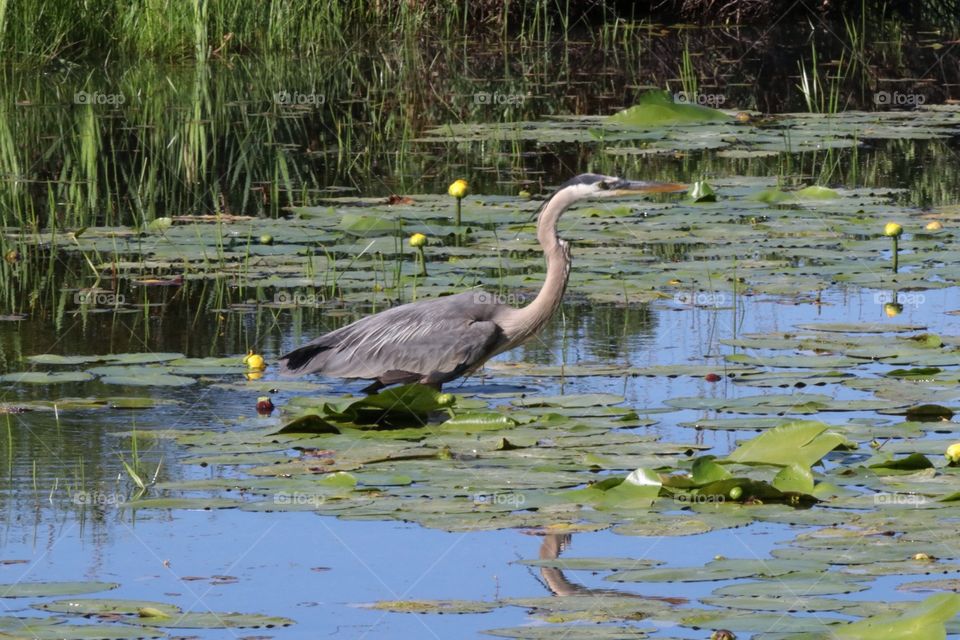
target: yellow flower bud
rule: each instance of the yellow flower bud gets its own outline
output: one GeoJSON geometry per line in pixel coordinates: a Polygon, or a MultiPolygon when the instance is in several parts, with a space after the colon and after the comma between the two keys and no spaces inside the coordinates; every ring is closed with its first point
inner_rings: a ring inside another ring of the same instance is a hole
{"type": "Polygon", "coordinates": [[[266,366],[264,358],[260,355],[250,351],[242,362],[247,365],[249,370],[256,371],[262,371],[266,366]]]}
{"type": "Polygon", "coordinates": [[[885,236],[898,238],[902,235],[903,229],[901,225],[894,222],[890,222],[885,225],[884,230],[884,234],[885,236]]]}
{"type": "Polygon", "coordinates": [[[903,306],[898,303],[894,303],[885,303],[883,307],[884,312],[886,316],[892,318],[898,316],[903,310],[903,306]]]}
{"type": "Polygon", "coordinates": [[[946,457],[951,465],[960,464],[960,442],[951,445],[947,448],[946,453],[946,457]]]}
{"type": "Polygon", "coordinates": [[[436,402],[438,406],[442,407],[446,407],[451,406],[455,403],[456,399],[454,395],[449,393],[444,393],[436,396],[436,402]]]}
{"type": "Polygon", "coordinates": [[[458,179],[451,184],[448,189],[448,194],[454,198],[461,199],[468,193],[468,184],[466,180],[458,179]]]}
{"type": "Polygon", "coordinates": [[[424,234],[420,233],[414,233],[409,239],[409,243],[411,247],[415,248],[419,248],[424,246],[427,242],[427,238],[424,234]]]}

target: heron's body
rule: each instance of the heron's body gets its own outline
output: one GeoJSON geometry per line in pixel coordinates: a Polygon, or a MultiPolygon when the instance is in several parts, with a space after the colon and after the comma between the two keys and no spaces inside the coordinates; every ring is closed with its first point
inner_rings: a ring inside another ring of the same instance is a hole
{"type": "Polygon", "coordinates": [[[571,266],[569,245],[557,236],[556,225],[563,212],[574,202],[591,196],[614,195],[623,191],[676,191],[680,185],[628,182],[612,177],[584,174],[567,183],[542,207],[536,231],[547,261],[546,280],[537,297],[524,308],[516,308],[496,302],[496,297],[479,289],[444,297],[418,301],[389,309],[328,333],[281,357],[281,372],[287,374],[321,373],[325,376],[373,380],[370,391],[389,385],[416,382],[437,386],[473,372],[494,356],[521,344],[537,333],[562,302],[571,266]]]}

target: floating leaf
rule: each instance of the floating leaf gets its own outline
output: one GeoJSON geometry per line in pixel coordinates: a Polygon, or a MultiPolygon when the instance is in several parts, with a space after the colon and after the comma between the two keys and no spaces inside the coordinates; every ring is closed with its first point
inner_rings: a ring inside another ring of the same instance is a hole
{"type": "Polygon", "coordinates": [[[690,192],[690,198],[695,202],[716,202],[717,199],[716,194],[712,187],[705,181],[701,180],[694,183],[690,192]]]}
{"type": "Polygon", "coordinates": [[[91,593],[111,590],[118,587],[118,583],[100,582],[22,582],[11,584],[0,584],[0,598],[66,596],[70,595],[91,593]]]}
{"type": "Polygon", "coordinates": [[[813,185],[793,192],[793,195],[797,198],[803,200],[826,200],[837,199],[841,197],[839,193],[832,189],[817,185],[813,185]]]}
{"type": "Polygon", "coordinates": [[[318,415],[310,413],[300,416],[284,424],[275,434],[301,433],[324,434],[339,434],[340,430],[335,426],[322,418],[318,415]]]}
{"type": "Polygon", "coordinates": [[[695,104],[674,103],[670,94],[664,91],[649,91],[638,98],[638,104],[612,115],[607,118],[608,123],[633,127],[651,127],[689,123],[720,121],[730,121],[730,117],[722,112],[695,104]]]}
{"type": "Polygon", "coordinates": [[[18,384],[55,384],[84,382],[96,379],[92,374],[82,371],[53,372],[39,371],[28,371],[30,372],[11,373],[0,376],[0,382],[6,382],[18,384]]]}
{"type": "Polygon", "coordinates": [[[779,491],[799,493],[811,495],[814,490],[814,479],[809,467],[806,467],[796,463],[792,463],[780,470],[774,478],[772,483],[779,491]]]}
{"type": "Polygon", "coordinates": [[[137,619],[137,624],[167,628],[214,629],[245,628],[268,628],[285,627],[294,624],[293,620],[283,617],[227,612],[188,612],[166,617],[142,617],[137,619]]]}
{"type": "Polygon", "coordinates": [[[879,615],[845,625],[830,628],[830,636],[839,640],[872,640],[880,637],[886,640],[932,640],[938,638],[945,638],[946,634],[944,624],[960,613],[960,594],[945,594],[934,595],[902,612],[879,615]]]}
{"type": "Polygon", "coordinates": [[[691,477],[694,484],[700,486],[710,483],[731,478],[730,472],[721,465],[715,462],[716,456],[703,456],[696,459],[693,464],[691,470],[691,477]]]}
{"type": "Polygon", "coordinates": [[[934,466],[930,460],[923,455],[918,453],[913,453],[903,458],[895,459],[891,458],[885,461],[869,464],[869,468],[878,469],[905,470],[913,471],[930,468],[934,466]]]}
{"type": "Polygon", "coordinates": [[[152,609],[162,615],[171,615],[180,613],[181,609],[177,606],[160,602],[136,600],[110,599],[75,598],[67,600],[61,600],[33,605],[34,608],[50,612],[83,615],[102,615],[107,614],[130,615],[139,615],[142,609],[152,609]]]}
{"type": "Polygon", "coordinates": [[[771,464],[780,466],[801,465],[808,468],[819,461],[822,457],[846,441],[842,436],[827,431],[829,425],[814,421],[797,421],[775,427],[742,444],[727,457],[728,461],[750,464],[771,464]]]}

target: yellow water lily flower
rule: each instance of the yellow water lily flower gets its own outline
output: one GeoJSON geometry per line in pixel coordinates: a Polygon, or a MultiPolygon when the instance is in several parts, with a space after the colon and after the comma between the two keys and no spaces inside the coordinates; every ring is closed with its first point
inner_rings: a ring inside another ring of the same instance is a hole
{"type": "Polygon", "coordinates": [[[264,358],[260,355],[255,353],[251,350],[243,360],[243,363],[248,366],[248,369],[255,371],[262,371],[266,366],[264,358]]]}
{"type": "Polygon", "coordinates": [[[943,229],[942,223],[938,221],[932,221],[925,225],[925,230],[932,231],[937,231],[943,229]]]}
{"type": "Polygon", "coordinates": [[[945,455],[949,462],[951,466],[955,465],[960,464],[960,442],[950,445],[946,450],[945,455]]]}
{"type": "Polygon", "coordinates": [[[884,235],[888,237],[892,237],[897,238],[902,235],[903,229],[901,225],[894,222],[890,222],[885,225],[884,230],[884,235]]]}
{"type": "Polygon", "coordinates": [[[411,247],[415,248],[419,248],[424,246],[427,242],[427,238],[424,234],[420,233],[414,233],[409,239],[409,243],[411,247]]]}
{"type": "Polygon", "coordinates": [[[884,303],[883,310],[886,316],[892,318],[898,316],[903,310],[903,305],[896,303],[884,303]]]}
{"type": "Polygon", "coordinates": [[[466,180],[460,179],[456,179],[448,188],[448,194],[452,197],[459,199],[462,199],[468,192],[469,186],[466,180]]]}

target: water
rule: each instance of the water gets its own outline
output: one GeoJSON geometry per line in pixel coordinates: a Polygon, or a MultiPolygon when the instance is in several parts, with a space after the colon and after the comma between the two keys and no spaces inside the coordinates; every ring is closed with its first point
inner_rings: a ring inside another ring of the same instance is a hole
{"type": "MultiPolygon", "coordinates": [[[[25,560],[24,564],[0,564],[0,582],[97,579],[121,584],[109,597],[160,600],[194,611],[257,611],[296,619],[297,625],[267,632],[278,639],[335,636],[392,638],[470,636],[489,628],[525,624],[524,610],[513,607],[486,614],[437,616],[390,613],[363,607],[381,600],[455,599],[472,600],[545,596],[551,593],[534,568],[516,564],[519,559],[536,557],[541,538],[521,531],[447,533],[396,522],[353,522],[305,513],[251,513],[232,511],[131,511],[120,506],[123,474],[118,455],[128,455],[125,442],[110,432],[159,428],[230,428],[230,416],[253,414],[250,394],[222,392],[204,387],[150,394],[181,401],[178,407],[131,413],[75,412],[59,422],[38,413],[8,415],[13,446],[3,466],[2,561],[25,560]],[[87,505],[62,489],[72,482],[86,492],[87,505]],[[29,460],[39,461],[33,473],[29,460]]],[[[668,301],[643,310],[566,308],[533,345],[502,355],[504,361],[527,361],[531,351],[545,364],[599,360],[641,366],[705,361],[719,352],[718,337],[769,331],[785,331],[802,321],[878,321],[883,310],[870,292],[855,294],[836,291],[817,308],[770,299],[745,299],[742,315],[735,319],[733,309],[690,308],[668,301]]],[[[718,555],[765,558],[776,543],[793,537],[788,526],[755,523],[749,527],[692,537],[627,537],[605,532],[575,534],[568,555],[649,558],[680,566],[697,566],[718,555]]],[[[561,383],[530,378],[508,379],[533,394],[598,391],[620,393],[639,411],[661,408],[665,398],[696,395],[708,397],[743,394],[735,385],[692,378],[574,378],[561,383]]],[[[677,424],[700,417],[700,411],[654,414],[659,424],[644,429],[669,441],[702,443],[718,455],[730,451],[740,433],[718,431],[694,432],[677,424]]],[[[587,588],[611,588],[647,596],[695,598],[709,594],[718,583],[640,584],[603,582],[601,573],[566,571],[566,578],[587,588]]],[[[206,323],[192,334],[177,327],[153,333],[153,347],[209,355],[206,340],[216,340],[206,323]]],[[[161,478],[217,477],[217,470],[177,466],[184,452],[167,443],[141,453],[149,460],[164,459],[161,478]]],[[[97,326],[76,326],[57,335],[64,352],[81,352],[97,326]]],[[[920,307],[904,311],[903,321],[926,323],[932,332],[949,329],[945,316],[926,313],[920,307]]],[[[265,351],[276,353],[293,345],[285,325],[273,327],[265,351]]],[[[954,302],[953,291],[927,292],[927,308],[942,309],[954,302]]],[[[494,375],[466,382],[460,391],[482,391],[499,380],[494,375]]],[[[28,600],[3,600],[7,614],[29,614],[28,600]]],[[[903,580],[889,580],[893,584],[870,591],[870,599],[903,597],[890,590],[903,580]]],[[[5,345],[21,334],[11,322],[0,325],[5,345]]],[[[50,344],[55,335],[34,330],[31,344],[50,344]]],[[[690,629],[668,628],[663,631],[674,637],[701,637],[690,629]]],[[[236,637],[229,631],[201,631],[201,638],[236,637]]],[[[334,392],[354,391],[358,385],[332,381],[334,392]]],[[[225,335],[227,341],[243,341],[239,331],[225,335]]],[[[273,399],[281,406],[291,394],[279,393],[273,399]]],[[[49,387],[30,395],[49,395],[49,387]]],[[[236,353],[236,346],[215,354],[236,353]]],[[[66,384],[62,396],[74,395],[66,384]]]]}

